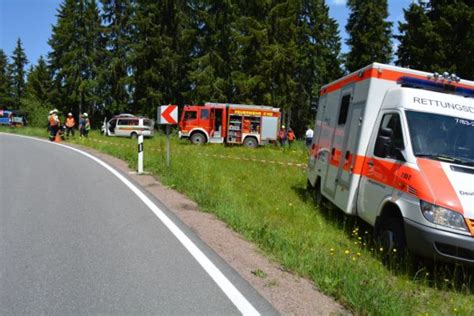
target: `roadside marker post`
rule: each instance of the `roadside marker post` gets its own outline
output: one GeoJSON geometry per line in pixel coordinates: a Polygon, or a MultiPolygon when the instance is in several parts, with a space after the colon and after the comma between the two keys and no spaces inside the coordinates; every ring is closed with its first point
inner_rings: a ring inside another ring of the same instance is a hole
{"type": "Polygon", "coordinates": [[[170,166],[170,125],[174,125],[177,124],[178,118],[178,109],[176,105],[162,105],[157,108],[157,120],[158,124],[166,124],[166,163],[169,168],[170,166]]]}
{"type": "Polygon", "coordinates": [[[144,138],[143,135],[139,135],[138,138],[138,174],[143,174],[143,142],[144,138]]]}

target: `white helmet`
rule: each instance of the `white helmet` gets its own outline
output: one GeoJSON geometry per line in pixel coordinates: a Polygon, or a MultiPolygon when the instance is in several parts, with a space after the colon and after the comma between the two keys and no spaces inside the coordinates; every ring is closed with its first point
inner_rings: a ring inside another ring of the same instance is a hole
{"type": "Polygon", "coordinates": [[[58,111],[59,110],[55,109],[54,108],[53,113],[58,113],[58,111]]]}
{"type": "Polygon", "coordinates": [[[68,116],[72,116],[72,113],[70,112],[69,111],[68,116]]]}
{"type": "Polygon", "coordinates": [[[52,110],[50,112],[49,110],[49,115],[51,115],[55,112],[52,110]]]}
{"type": "Polygon", "coordinates": [[[83,114],[84,117],[88,117],[88,115],[86,112],[84,113],[83,114]]]}

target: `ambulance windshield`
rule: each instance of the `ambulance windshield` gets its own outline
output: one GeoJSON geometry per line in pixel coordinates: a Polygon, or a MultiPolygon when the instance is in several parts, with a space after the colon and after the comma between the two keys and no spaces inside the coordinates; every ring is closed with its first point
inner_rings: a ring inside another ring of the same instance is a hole
{"type": "Polygon", "coordinates": [[[415,156],[449,162],[474,166],[474,120],[466,119],[430,113],[426,113],[413,111],[406,111],[407,118],[412,146],[415,156]]]}

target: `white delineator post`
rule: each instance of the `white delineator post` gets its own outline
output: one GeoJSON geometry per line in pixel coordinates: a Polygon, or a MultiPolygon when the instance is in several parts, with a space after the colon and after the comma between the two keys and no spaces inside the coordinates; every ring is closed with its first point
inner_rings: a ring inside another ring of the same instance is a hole
{"type": "Polygon", "coordinates": [[[142,174],[143,172],[143,142],[144,138],[143,135],[139,135],[138,138],[138,174],[142,174]]]}

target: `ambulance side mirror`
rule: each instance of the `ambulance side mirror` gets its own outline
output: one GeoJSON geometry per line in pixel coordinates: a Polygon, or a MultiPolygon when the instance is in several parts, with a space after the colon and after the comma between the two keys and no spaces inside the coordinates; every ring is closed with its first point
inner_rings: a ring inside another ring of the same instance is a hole
{"type": "Polygon", "coordinates": [[[389,152],[391,144],[391,139],[393,134],[393,130],[389,128],[381,128],[377,137],[374,150],[374,154],[375,156],[384,158],[385,156],[386,158],[389,153],[389,152]]]}

